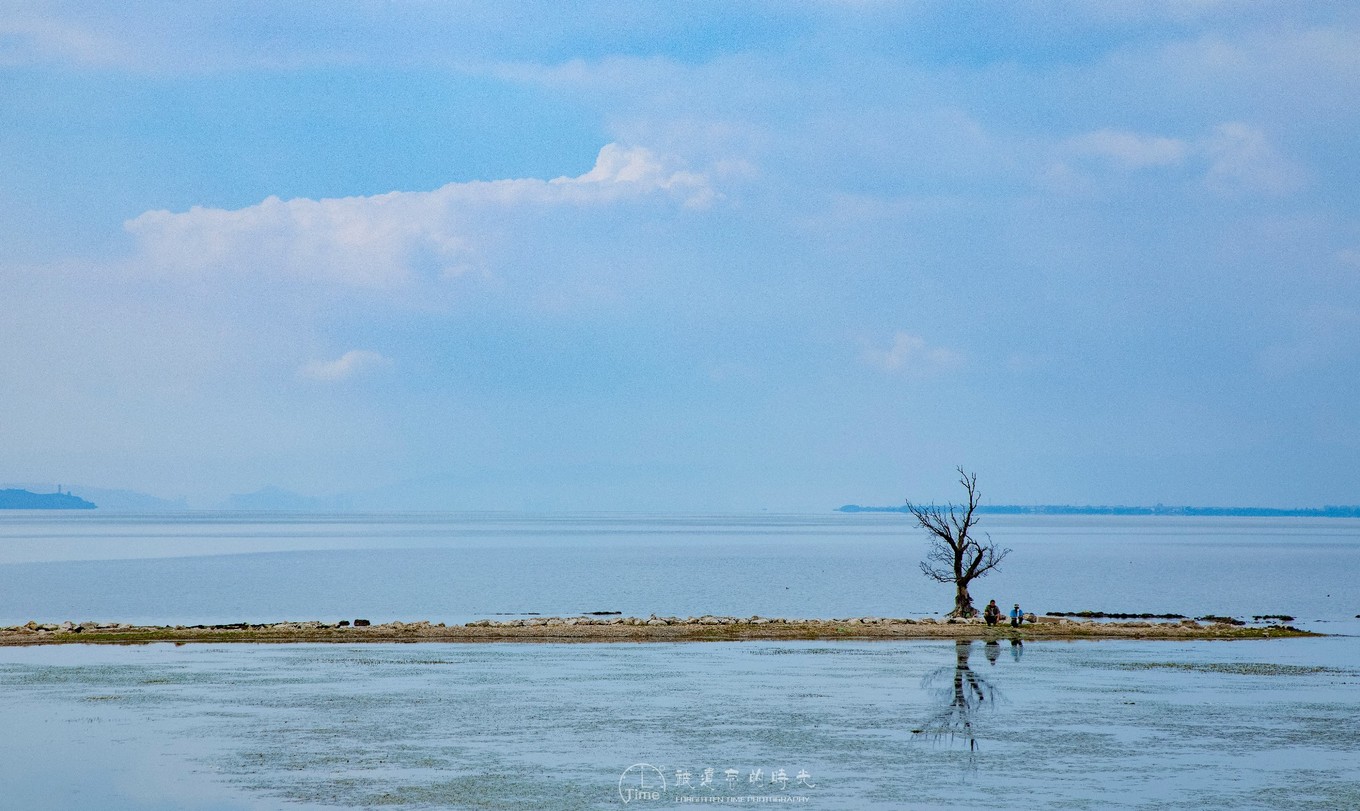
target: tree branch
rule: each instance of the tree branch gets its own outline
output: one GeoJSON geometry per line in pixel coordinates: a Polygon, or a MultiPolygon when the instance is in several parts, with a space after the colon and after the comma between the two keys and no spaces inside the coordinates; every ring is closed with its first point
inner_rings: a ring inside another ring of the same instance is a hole
{"type": "Polygon", "coordinates": [[[906,506],[920,527],[928,533],[930,539],[925,558],[919,565],[924,575],[939,583],[954,583],[958,590],[955,610],[965,613],[972,607],[966,588],[975,579],[996,569],[1012,550],[998,548],[989,535],[984,533],[985,542],[976,541],[971,534],[978,522],[977,511],[981,498],[975,473],[969,473],[961,466],[956,469],[967,497],[964,505],[922,505],[907,501],[906,506]]]}

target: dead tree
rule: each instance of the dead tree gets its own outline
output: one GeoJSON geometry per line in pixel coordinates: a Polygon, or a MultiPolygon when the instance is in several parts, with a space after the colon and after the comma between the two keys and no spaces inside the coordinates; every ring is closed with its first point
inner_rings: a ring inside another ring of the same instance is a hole
{"type": "Polygon", "coordinates": [[[977,615],[968,588],[971,582],[997,568],[1011,550],[998,548],[987,534],[981,542],[973,534],[978,521],[976,511],[980,498],[976,484],[976,474],[967,473],[961,466],[957,470],[967,495],[967,506],[950,504],[921,506],[908,501],[906,505],[919,524],[930,536],[930,546],[920,568],[926,576],[940,583],[953,583],[956,588],[954,608],[949,617],[971,617],[977,615]]]}

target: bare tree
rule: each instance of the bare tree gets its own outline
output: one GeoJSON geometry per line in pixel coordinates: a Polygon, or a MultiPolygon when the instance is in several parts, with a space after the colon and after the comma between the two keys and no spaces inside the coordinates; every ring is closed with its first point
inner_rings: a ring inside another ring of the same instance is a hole
{"type": "Polygon", "coordinates": [[[930,536],[930,545],[925,559],[919,563],[924,575],[938,582],[955,584],[956,590],[952,617],[971,617],[977,615],[968,588],[971,582],[997,568],[1011,550],[998,548],[987,534],[981,542],[973,535],[978,519],[975,512],[981,498],[976,485],[976,476],[959,467],[960,483],[966,490],[967,505],[916,505],[909,501],[905,504],[919,524],[930,536]]]}

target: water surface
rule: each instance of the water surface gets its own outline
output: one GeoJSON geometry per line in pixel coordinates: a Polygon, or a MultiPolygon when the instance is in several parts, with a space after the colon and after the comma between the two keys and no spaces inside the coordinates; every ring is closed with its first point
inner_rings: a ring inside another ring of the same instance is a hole
{"type": "Polygon", "coordinates": [[[424,807],[584,809],[675,806],[693,798],[779,798],[814,809],[987,808],[1360,808],[1360,647],[1323,640],[1263,640],[1228,643],[1033,642],[1020,648],[951,642],[512,645],[222,646],[61,647],[0,650],[0,688],[6,696],[0,777],[15,808],[212,809],[424,807]],[[659,799],[624,802],[618,790],[640,784],[635,764],[646,764],[659,799]]]}
{"type": "MultiPolygon", "coordinates": [[[[87,620],[182,624],[353,619],[458,622],[489,616],[617,611],[638,616],[723,614],[827,618],[850,616],[915,616],[949,609],[953,595],[916,570],[926,542],[902,515],[724,516],[601,516],[431,515],[281,516],[214,513],[162,516],[36,515],[0,516],[0,622],[87,620]]],[[[1035,610],[1297,616],[1302,623],[1336,623],[1360,631],[1353,618],[1360,613],[1360,520],[1067,516],[987,516],[982,525],[997,542],[1014,550],[1000,571],[973,587],[979,604],[993,598],[1035,610]]]]}

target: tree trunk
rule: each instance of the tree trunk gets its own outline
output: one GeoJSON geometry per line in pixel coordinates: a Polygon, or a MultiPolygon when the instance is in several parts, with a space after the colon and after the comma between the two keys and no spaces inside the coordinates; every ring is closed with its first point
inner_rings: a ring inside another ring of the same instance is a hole
{"type": "Polygon", "coordinates": [[[962,581],[956,581],[956,587],[955,606],[949,616],[956,617],[970,618],[976,616],[977,612],[973,605],[966,583],[962,581]]]}

